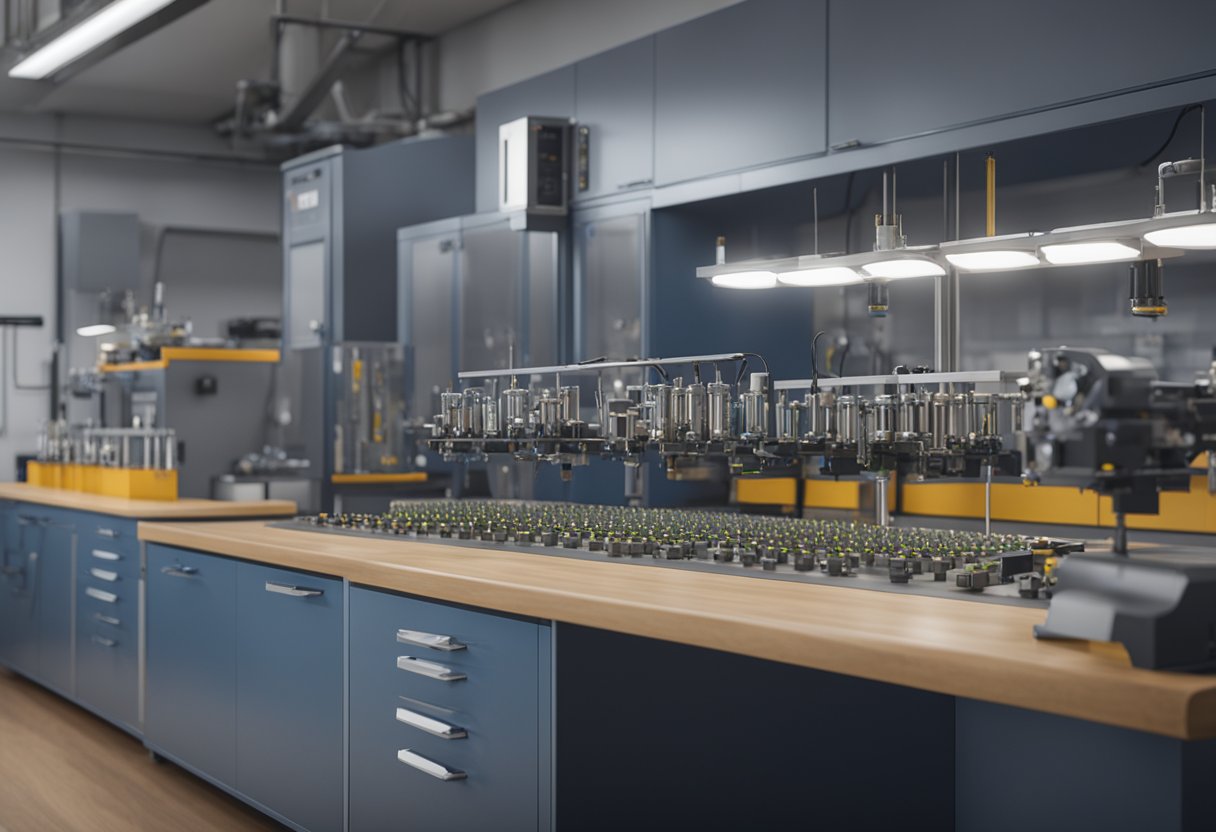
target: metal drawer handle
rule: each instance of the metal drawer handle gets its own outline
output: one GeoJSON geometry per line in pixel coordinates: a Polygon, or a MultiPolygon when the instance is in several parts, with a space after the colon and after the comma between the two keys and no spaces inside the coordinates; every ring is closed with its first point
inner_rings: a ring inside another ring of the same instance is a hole
{"type": "Polygon", "coordinates": [[[467,774],[462,771],[449,769],[441,764],[419,755],[408,749],[403,749],[398,751],[397,757],[399,761],[429,775],[441,780],[447,781],[467,779],[467,774]]]}
{"type": "Polygon", "coordinates": [[[265,590],[268,592],[285,595],[293,597],[319,597],[325,594],[323,590],[276,583],[268,580],[265,584],[265,590]]]}
{"type": "Polygon", "coordinates": [[[100,646],[112,648],[118,645],[116,640],[96,635],[93,635],[91,641],[100,646]]]}
{"type": "Polygon", "coordinates": [[[86,595],[97,600],[112,604],[118,602],[118,595],[114,593],[90,587],[85,588],[86,595]]]}
{"type": "Polygon", "coordinates": [[[113,539],[118,537],[118,532],[114,529],[103,527],[98,527],[96,531],[97,535],[113,539]]]}
{"type": "Polygon", "coordinates": [[[117,561],[121,560],[121,555],[110,551],[98,549],[93,549],[91,552],[92,557],[100,560],[109,561],[117,561]]]}
{"type": "Polygon", "coordinates": [[[94,567],[90,569],[90,574],[94,577],[101,580],[109,582],[116,582],[119,577],[118,573],[114,571],[101,569],[94,567]]]}
{"type": "Polygon", "coordinates": [[[116,627],[120,626],[121,622],[118,618],[105,615],[99,612],[95,612],[93,615],[93,619],[101,623],[116,627]]]}
{"type": "Polygon", "coordinates": [[[162,568],[161,572],[166,575],[175,577],[192,578],[196,576],[198,572],[197,567],[189,566],[167,566],[162,568]]]}
{"type": "Polygon", "coordinates": [[[468,649],[466,645],[455,640],[452,636],[435,634],[405,629],[398,629],[396,639],[399,643],[415,645],[450,652],[468,649]]]}
{"type": "Polygon", "coordinates": [[[398,669],[448,682],[463,680],[467,678],[466,674],[455,671],[448,667],[409,656],[398,656],[397,661],[398,669]]]}
{"type": "Polygon", "coordinates": [[[467,737],[467,730],[458,726],[454,726],[399,706],[396,710],[396,720],[443,739],[459,739],[467,737]]]}

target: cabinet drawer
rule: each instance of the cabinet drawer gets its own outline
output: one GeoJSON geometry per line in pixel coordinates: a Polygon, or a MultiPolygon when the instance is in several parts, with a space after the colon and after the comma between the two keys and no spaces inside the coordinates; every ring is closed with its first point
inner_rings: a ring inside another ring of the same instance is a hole
{"type": "Polygon", "coordinates": [[[75,665],[77,699],[105,718],[134,729],[138,729],[138,623],[135,590],[131,590],[131,602],[119,594],[115,603],[101,602],[86,592],[90,585],[81,583],[78,589],[75,665]]]}
{"type": "Polygon", "coordinates": [[[548,779],[543,775],[542,754],[547,761],[548,697],[547,625],[369,590],[350,590],[350,806],[352,830],[377,830],[410,823],[421,829],[467,830],[484,829],[486,817],[494,817],[496,830],[536,830],[548,799],[548,779]],[[438,664],[466,677],[451,682],[397,668],[403,655],[438,664]],[[449,637],[466,649],[450,650],[398,641],[398,630],[449,637]],[[449,739],[439,736],[445,725],[462,731],[465,736],[449,739]]]}

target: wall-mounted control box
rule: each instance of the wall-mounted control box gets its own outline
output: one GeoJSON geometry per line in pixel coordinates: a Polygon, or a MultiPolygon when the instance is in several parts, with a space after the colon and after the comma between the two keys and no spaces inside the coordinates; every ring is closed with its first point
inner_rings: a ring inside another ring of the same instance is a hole
{"type": "Polygon", "coordinates": [[[551,230],[568,214],[571,140],[572,125],[568,119],[538,117],[523,117],[499,126],[499,171],[498,180],[499,210],[511,218],[512,226],[522,229],[551,230]]]}

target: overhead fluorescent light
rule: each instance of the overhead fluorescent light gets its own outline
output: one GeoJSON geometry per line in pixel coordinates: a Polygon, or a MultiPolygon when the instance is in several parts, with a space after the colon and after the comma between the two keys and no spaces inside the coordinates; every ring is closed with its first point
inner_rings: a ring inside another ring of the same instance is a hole
{"type": "MultiPolygon", "coordinates": [[[[945,275],[945,269],[938,263],[925,257],[891,256],[864,264],[862,269],[868,277],[892,280],[921,277],[945,275]]],[[[883,252],[883,254],[892,254],[892,252],[883,252]]]]}
{"type": "Polygon", "coordinates": [[[1133,260],[1139,258],[1141,254],[1140,247],[1130,241],[1112,240],[1092,240],[1042,245],[1041,250],[1048,262],[1054,265],[1075,265],[1133,260]]]}
{"type": "Polygon", "coordinates": [[[712,285],[724,288],[753,290],[774,288],[777,284],[777,276],[773,271],[753,270],[718,274],[711,277],[712,285]]]}
{"type": "Polygon", "coordinates": [[[115,40],[125,34],[134,36],[128,42],[141,36],[200,5],[206,0],[114,0],[94,14],[71,27],[12,67],[7,74],[11,78],[37,80],[47,78],[115,40]],[[154,22],[152,17],[160,15],[154,22]]]}
{"type": "Polygon", "coordinates": [[[94,324],[79,327],[76,330],[77,335],[85,337],[93,337],[111,334],[116,331],[116,327],[109,324],[94,324]]]}
{"type": "Polygon", "coordinates": [[[1216,249],[1216,212],[1191,212],[1162,215],[1146,222],[1147,229],[1143,234],[1144,240],[1152,245],[1164,248],[1184,249],[1216,249]]]}
{"type": "Polygon", "coordinates": [[[778,281],[785,285],[804,287],[819,287],[842,286],[856,284],[862,282],[863,278],[855,269],[842,266],[826,266],[817,268],[802,269],[777,274],[778,281]]]}
{"type": "Polygon", "coordinates": [[[1009,270],[1036,266],[1040,264],[1038,257],[1031,252],[1007,249],[996,249],[987,251],[965,252],[944,255],[953,266],[962,270],[978,272],[1009,270]]]}

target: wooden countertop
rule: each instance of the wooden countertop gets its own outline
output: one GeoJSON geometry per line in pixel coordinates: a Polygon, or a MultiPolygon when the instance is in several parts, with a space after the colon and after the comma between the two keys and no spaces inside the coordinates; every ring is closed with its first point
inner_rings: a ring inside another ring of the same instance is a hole
{"type": "Polygon", "coordinates": [[[260,521],[196,524],[140,523],[140,539],[347,578],[350,582],[485,608],[710,648],[953,695],[1031,709],[1185,739],[1216,738],[1216,677],[1133,669],[1122,646],[1081,642],[1037,641],[1031,627],[1045,620],[1045,610],[723,575],[402,540],[380,540],[274,528],[260,521]]]}
{"type": "Polygon", "coordinates": [[[270,517],[293,516],[298,512],[294,501],[275,500],[240,502],[199,499],[181,499],[168,501],[124,499],[62,489],[48,488],[22,483],[0,483],[0,499],[30,502],[48,506],[137,519],[169,519],[192,520],[233,517],[270,517]]]}

